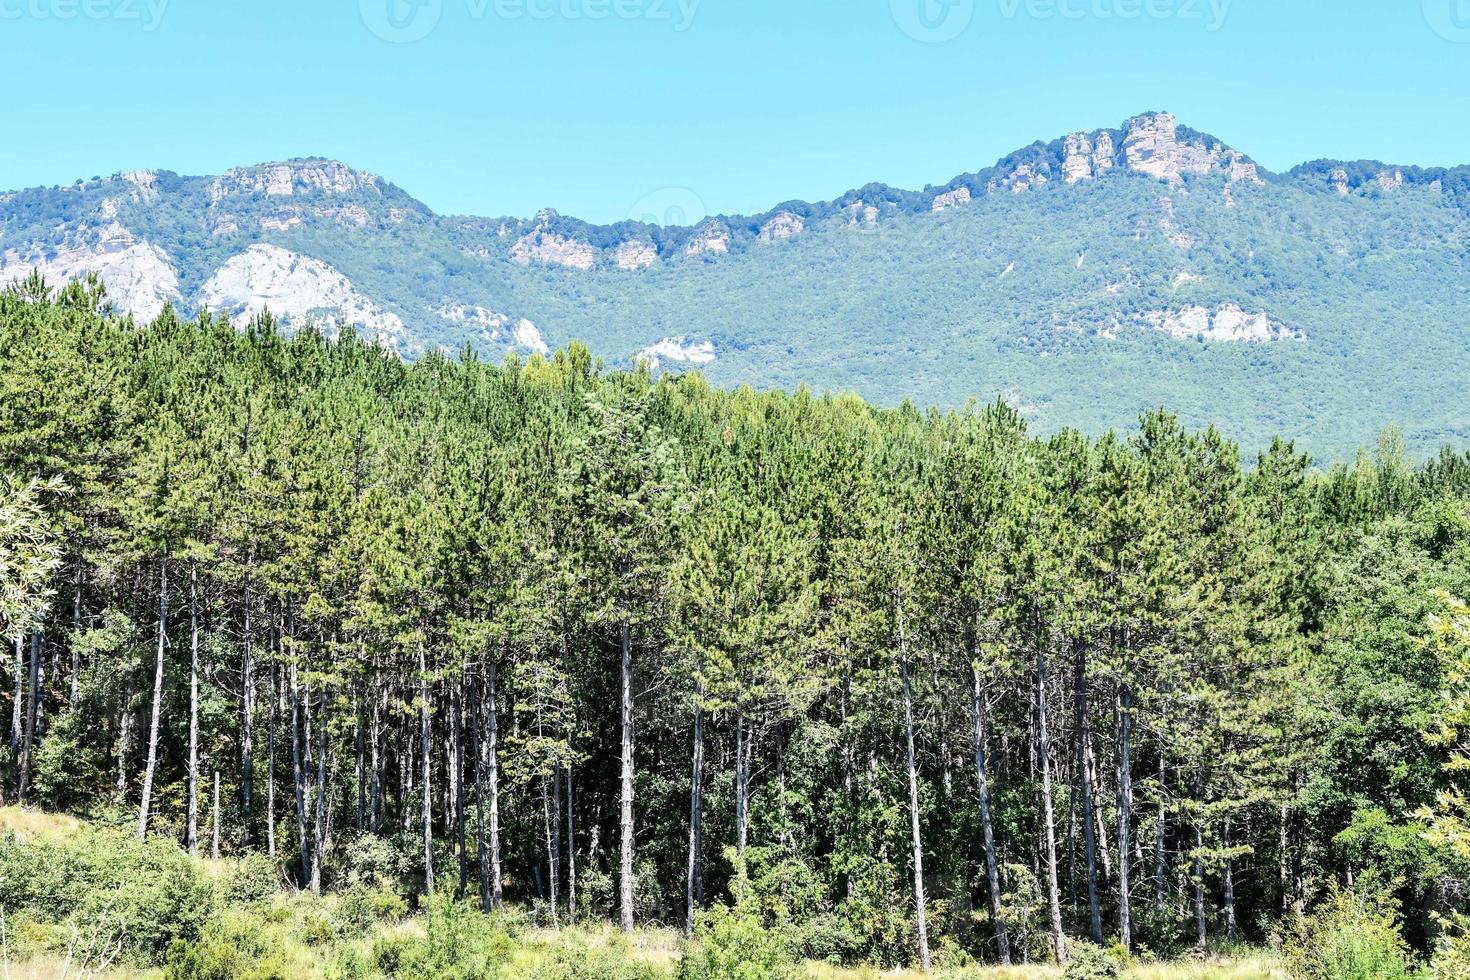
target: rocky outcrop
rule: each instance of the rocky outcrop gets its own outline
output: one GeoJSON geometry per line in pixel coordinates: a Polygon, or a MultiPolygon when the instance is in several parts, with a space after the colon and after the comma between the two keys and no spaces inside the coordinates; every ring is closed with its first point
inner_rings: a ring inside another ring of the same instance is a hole
{"type": "Polygon", "coordinates": [[[1002,189],[1017,195],[1033,188],[1043,186],[1051,181],[1045,170],[1038,164],[1026,163],[1018,166],[1008,173],[991,179],[988,184],[988,191],[992,193],[1002,189]]]}
{"type": "Polygon", "coordinates": [[[1091,135],[1084,133],[1075,133],[1068,136],[1064,143],[1063,178],[1068,185],[1097,178],[1114,167],[1116,150],[1112,134],[1104,130],[1091,135]]]}
{"type": "Polygon", "coordinates": [[[358,229],[367,228],[375,222],[372,216],[363,206],[353,204],[342,207],[326,208],[318,208],[315,212],[316,216],[331,221],[339,228],[358,229]]]}
{"type": "Polygon", "coordinates": [[[1347,196],[1350,191],[1349,176],[1346,170],[1342,168],[1335,168],[1329,176],[1329,184],[1335,189],[1339,196],[1347,196]]]}
{"type": "Polygon", "coordinates": [[[700,366],[712,363],[716,360],[716,352],[713,342],[706,340],[698,341],[682,336],[665,338],[643,349],[635,359],[647,366],[650,371],[659,371],[668,363],[700,366]]]}
{"type": "Polygon", "coordinates": [[[139,170],[122,173],[118,178],[130,186],[129,197],[133,204],[151,204],[158,198],[158,192],[156,187],[158,174],[151,170],[139,170]]]}
{"type": "Polygon", "coordinates": [[[1289,340],[1305,340],[1305,335],[1273,319],[1264,312],[1248,312],[1235,304],[1226,304],[1213,311],[1201,306],[1191,306],[1172,311],[1159,311],[1142,314],[1141,320],[1144,325],[1179,339],[1191,339],[1217,342],[1261,344],[1289,340]]]}
{"type": "Polygon", "coordinates": [[[511,245],[510,260],[525,267],[533,263],[552,265],[581,270],[589,270],[596,264],[597,251],[589,244],[566,237],[543,228],[537,228],[511,245]]]}
{"type": "Polygon", "coordinates": [[[785,210],[776,214],[761,227],[759,234],[761,239],[768,242],[783,241],[801,234],[806,228],[805,220],[799,215],[785,210]]]}
{"type": "Polygon", "coordinates": [[[1180,140],[1175,117],[1168,113],[1150,113],[1133,118],[1127,123],[1122,152],[1128,169],[1171,184],[1181,184],[1186,176],[1223,172],[1233,182],[1261,182],[1257,167],[1243,155],[1216,142],[1207,142],[1202,139],[1180,140]]]}
{"type": "Polygon", "coordinates": [[[879,211],[877,207],[858,201],[848,205],[843,209],[843,213],[846,217],[848,226],[853,227],[860,225],[870,225],[878,223],[879,211]]]}
{"type": "Polygon", "coordinates": [[[479,306],[457,305],[446,305],[437,311],[441,318],[452,323],[478,328],[480,339],[490,346],[518,348],[525,351],[544,355],[549,353],[549,348],[537,327],[528,319],[521,319],[513,323],[509,316],[479,306]]]}
{"type": "Polygon", "coordinates": [[[120,224],[112,223],[85,235],[79,240],[58,250],[10,250],[0,255],[0,287],[25,278],[35,269],[39,270],[52,286],[59,287],[90,272],[96,273],[106,286],[110,300],[118,310],[130,313],[142,321],[156,318],[166,303],[180,302],[179,278],[169,257],[161,248],[137,238],[120,224]]]}
{"type": "Polygon", "coordinates": [[[972,199],[972,193],[968,187],[962,186],[937,195],[932,202],[930,208],[931,212],[939,212],[970,203],[972,199]]]}
{"type": "Polygon", "coordinates": [[[209,187],[210,200],[214,203],[233,195],[263,195],[269,197],[287,197],[302,193],[318,192],[330,194],[344,194],[378,186],[378,178],[372,174],[355,171],[338,161],[324,160],[300,160],[233,169],[213,180],[209,187]]]}
{"type": "Polygon", "coordinates": [[[628,271],[637,271],[654,265],[658,260],[658,252],[652,243],[641,239],[628,239],[619,244],[613,254],[614,263],[620,269],[628,271]]]}
{"type": "Polygon", "coordinates": [[[716,253],[722,254],[729,252],[730,240],[730,232],[726,226],[716,220],[709,220],[697,228],[685,247],[685,255],[692,256],[716,253]]]}
{"type": "Polygon", "coordinates": [[[1385,194],[1401,189],[1404,184],[1404,178],[1401,170],[1385,171],[1378,173],[1375,179],[1378,186],[1385,194]]]}
{"type": "Polygon", "coordinates": [[[300,211],[294,208],[283,208],[261,217],[259,224],[262,231],[285,231],[303,224],[304,220],[300,211]]]}
{"type": "Polygon", "coordinates": [[[407,355],[422,349],[409,336],[401,317],[382,309],[362,294],[345,276],[324,262],[269,244],[257,244],[227,261],[203,286],[199,300],[204,308],[238,320],[251,318],[268,310],[291,325],[312,324],[334,337],[340,324],[353,326],[386,348],[407,355]]]}

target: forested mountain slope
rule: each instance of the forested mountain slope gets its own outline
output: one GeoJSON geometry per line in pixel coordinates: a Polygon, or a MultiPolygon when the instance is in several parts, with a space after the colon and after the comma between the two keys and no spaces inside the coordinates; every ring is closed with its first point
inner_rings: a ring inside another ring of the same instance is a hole
{"type": "Polygon", "coordinates": [[[440,216],[380,177],[322,159],[241,168],[215,178],[141,172],[0,196],[0,281],[20,278],[37,265],[55,282],[89,269],[102,273],[118,306],[150,318],[167,302],[243,316],[268,308],[289,322],[351,323],[407,356],[470,342],[488,352],[538,352],[578,338],[613,365],[645,355],[665,370],[699,366],[715,383],[841,388],[890,405],[906,398],[944,406],[1003,396],[1044,432],[1074,424],[1094,433],[1166,402],[1192,424],[1214,423],[1254,446],[1285,432],[1320,454],[1346,456],[1388,422],[1400,422],[1415,453],[1470,438],[1470,411],[1458,391],[1470,368],[1470,171],[1318,161],[1276,176],[1216,140],[1153,112],[1108,129],[1035,144],[988,168],[918,192],[871,184],[826,202],[786,202],[759,216],[715,216],[685,228],[631,221],[598,227],[548,211],[529,219],[440,216]]]}

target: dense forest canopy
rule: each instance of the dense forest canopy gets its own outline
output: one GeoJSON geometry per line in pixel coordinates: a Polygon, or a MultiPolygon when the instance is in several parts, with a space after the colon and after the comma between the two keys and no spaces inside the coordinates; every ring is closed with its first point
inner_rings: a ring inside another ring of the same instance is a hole
{"type": "Polygon", "coordinates": [[[1217,431],[1192,432],[1161,410],[1124,435],[1035,437],[1004,403],[946,413],[877,408],[854,397],[715,389],[699,377],[604,371],[582,347],[504,364],[431,354],[409,365],[358,339],[164,314],[146,327],[107,314],[95,283],[50,290],[37,278],[0,296],[0,619],[8,648],[6,800],[127,818],[138,836],[172,836],[190,848],[270,855],[301,888],[333,889],[371,852],[417,890],[530,903],[548,923],[586,917],[685,925],[703,908],[734,900],[789,928],[807,956],[926,963],[943,948],[991,961],[1065,957],[1067,936],[1167,953],[1218,937],[1264,940],[1276,920],[1341,888],[1371,889],[1402,902],[1409,941],[1425,949],[1466,901],[1465,756],[1467,613],[1451,596],[1470,596],[1470,457],[1452,452],[1412,465],[1391,433],[1354,465],[1322,470],[1283,440],[1249,461],[1217,431]]]}

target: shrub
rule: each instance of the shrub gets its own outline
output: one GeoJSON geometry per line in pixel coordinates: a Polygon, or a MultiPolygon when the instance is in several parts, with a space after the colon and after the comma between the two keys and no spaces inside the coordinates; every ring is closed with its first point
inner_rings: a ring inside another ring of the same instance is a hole
{"type": "Polygon", "coordinates": [[[1076,942],[1069,946],[1069,959],[1063,974],[1064,980],[1118,980],[1121,974],[1118,964],[1105,950],[1093,944],[1085,942],[1076,942]]]}
{"type": "Polygon", "coordinates": [[[191,943],[176,939],[168,953],[165,976],[169,980],[293,980],[294,972],[254,919],[238,915],[226,915],[209,927],[199,941],[191,943]]]}
{"type": "Polygon", "coordinates": [[[437,897],[431,900],[427,931],[425,937],[390,937],[379,940],[374,949],[374,958],[380,971],[394,980],[493,980],[502,965],[509,961],[514,948],[510,936],[492,919],[482,915],[465,903],[437,897]]]}
{"type": "Polygon", "coordinates": [[[227,904],[236,906],[256,903],[267,899],[277,891],[281,881],[280,870],[272,859],[262,854],[251,854],[236,862],[224,886],[224,899],[227,904]]]}
{"type": "Polygon", "coordinates": [[[679,967],[678,980],[790,980],[801,972],[783,936],[766,928],[756,917],[740,910],[717,907],[701,916],[694,941],[686,945],[679,967]]]}
{"type": "Polygon", "coordinates": [[[1432,961],[1426,975],[1427,980],[1458,980],[1470,976],[1470,919],[1459,914],[1441,923],[1445,929],[1436,942],[1432,961]]]}
{"type": "Polygon", "coordinates": [[[1414,974],[1392,900],[1385,895],[1369,896],[1335,888],[1326,900],[1312,914],[1294,917],[1280,936],[1280,944],[1289,975],[1296,980],[1406,980],[1414,974]]]}
{"type": "Polygon", "coordinates": [[[397,921],[407,915],[408,910],[406,901],[390,889],[383,887],[372,888],[364,885],[351,887],[341,895],[334,916],[342,933],[349,935],[363,935],[379,923],[397,921]]]}

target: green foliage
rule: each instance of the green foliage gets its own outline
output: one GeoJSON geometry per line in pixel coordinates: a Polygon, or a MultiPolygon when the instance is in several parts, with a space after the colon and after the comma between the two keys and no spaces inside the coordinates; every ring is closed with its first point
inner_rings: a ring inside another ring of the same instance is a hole
{"type": "Polygon", "coordinates": [[[196,943],[214,913],[215,895],[212,884],[199,868],[168,841],[152,840],[142,843],[125,834],[108,830],[83,830],[70,839],[56,840],[43,836],[27,841],[10,832],[0,838],[0,907],[44,922],[73,924],[85,931],[117,938],[126,957],[137,964],[161,964],[174,942],[196,943]]]}
{"type": "Polygon", "coordinates": [[[394,936],[382,938],[375,944],[374,955],[378,970],[393,980],[494,980],[502,966],[509,961],[513,948],[511,938],[494,920],[451,898],[436,896],[431,900],[426,933],[423,937],[394,936]]]}
{"type": "Polygon", "coordinates": [[[800,971],[784,936],[765,927],[757,917],[738,908],[716,907],[703,914],[698,924],[694,940],[686,945],[679,964],[677,980],[793,980],[800,971]]]}
{"type": "Polygon", "coordinates": [[[214,921],[195,941],[175,940],[169,949],[165,966],[165,980],[298,980],[293,975],[291,966],[258,923],[247,914],[229,913],[214,921]]]}
{"type": "Polygon", "coordinates": [[[1280,936],[1280,946],[1290,976],[1295,980],[1407,980],[1415,974],[1408,950],[1401,934],[1399,917],[1391,898],[1334,888],[1320,906],[1309,914],[1297,915],[1286,924],[1280,936]]]}
{"type": "Polygon", "coordinates": [[[1069,945],[1068,952],[1068,961],[1062,974],[1064,980],[1117,980],[1122,974],[1117,961],[1111,957],[1107,951],[1090,943],[1076,942],[1069,945]]]}

